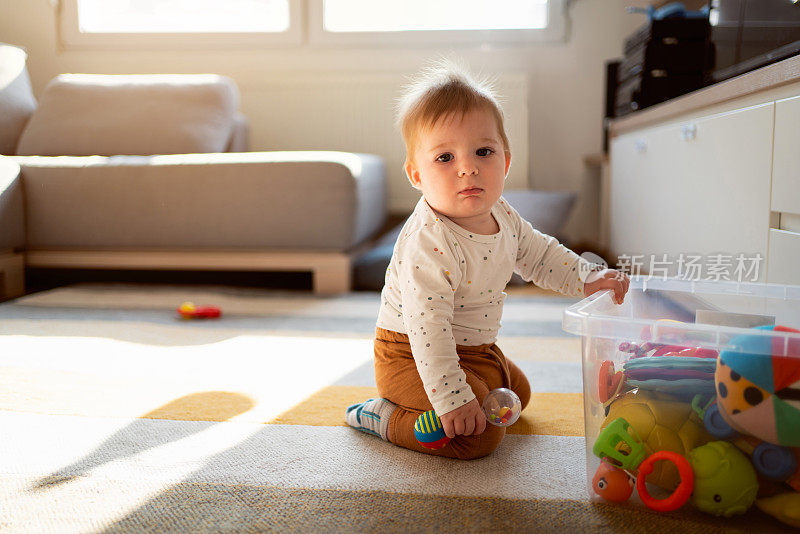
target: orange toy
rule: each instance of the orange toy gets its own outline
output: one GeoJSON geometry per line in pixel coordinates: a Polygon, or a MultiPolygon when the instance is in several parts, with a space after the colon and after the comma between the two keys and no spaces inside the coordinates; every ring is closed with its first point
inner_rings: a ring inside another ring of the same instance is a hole
{"type": "Polygon", "coordinates": [[[612,502],[619,503],[627,501],[633,493],[634,481],[625,471],[610,464],[611,463],[602,460],[600,466],[596,472],[593,479],[592,484],[595,493],[607,501],[612,502]]]}
{"type": "Polygon", "coordinates": [[[190,319],[219,318],[221,315],[221,310],[219,307],[211,306],[196,307],[192,302],[184,302],[177,310],[178,314],[185,319],[190,319]]]}

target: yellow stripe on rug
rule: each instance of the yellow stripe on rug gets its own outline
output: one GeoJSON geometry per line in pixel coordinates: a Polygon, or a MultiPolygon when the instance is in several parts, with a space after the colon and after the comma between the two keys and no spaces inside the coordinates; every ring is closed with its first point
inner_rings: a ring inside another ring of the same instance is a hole
{"type": "MultiPolygon", "coordinates": [[[[157,379],[134,388],[130,382],[118,378],[101,380],[84,374],[42,369],[6,368],[0,372],[0,409],[19,412],[100,417],[144,418],[189,421],[224,421],[231,420],[254,423],[319,426],[345,426],[344,413],[347,406],[378,396],[377,388],[361,386],[324,386],[285,410],[274,411],[275,395],[267,388],[260,390],[218,390],[192,391],[176,387],[168,389],[157,379]]],[[[534,393],[532,400],[519,419],[509,430],[510,434],[584,436],[582,393],[534,393]]]]}
{"type": "MultiPolygon", "coordinates": [[[[519,420],[507,430],[509,434],[568,436],[584,436],[583,409],[582,393],[533,393],[531,402],[522,413],[519,420]]],[[[328,386],[318,391],[300,405],[267,422],[278,424],[320,426],[333,426],[344,425],[344,414],[342,408],[378,396],[377,388],[360,386],[328,386]]]]}

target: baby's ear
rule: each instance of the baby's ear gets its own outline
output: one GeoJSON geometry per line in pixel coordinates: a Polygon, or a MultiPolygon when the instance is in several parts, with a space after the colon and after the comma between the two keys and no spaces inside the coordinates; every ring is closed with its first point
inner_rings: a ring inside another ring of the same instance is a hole
{"type": "Polygon", "coordinates": [[[507,179],[511,161],[511,152],[507,150],[504,152],[505,156],[505,176],[507,179]]]}
{"type": "Polygon", "coordinates": [[[417,167],[410,160],[406,160],[404,167],[405,172],[407,177],[411,183],[414,188],[419,189],[421,183],[419,171],[417,167]]]}

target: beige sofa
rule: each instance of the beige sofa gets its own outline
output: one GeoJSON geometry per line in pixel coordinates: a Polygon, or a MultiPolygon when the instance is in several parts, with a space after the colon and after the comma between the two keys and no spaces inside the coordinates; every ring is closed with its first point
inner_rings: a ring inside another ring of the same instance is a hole
{"type": "Polygon", "coordinates": [[[14,296],[23,290],[23,266],[60,268],[312,271],[315,292],[332,293],[350,289],[351,259],[357,249],[382,226],[386,216],[386,185],[383,159],[374,155],[339,152],[247,152],[247,122],[238,109],[238,90],[231,79],[210,75],[121,76],[117,75],[60,75],[43,90],[38,103],[32,97],[22,49],[0,45],[0,79],[13,77],[8,70],[19,70],[12,82],[0,86],[0,154],[0,205],[0,296],[14,296]]]}

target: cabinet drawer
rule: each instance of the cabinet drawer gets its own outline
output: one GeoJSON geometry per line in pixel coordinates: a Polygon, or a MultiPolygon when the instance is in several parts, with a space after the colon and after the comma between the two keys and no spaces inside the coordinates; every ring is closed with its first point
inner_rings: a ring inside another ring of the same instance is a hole
{"type": "Polygon", "coordinates": [[[677,257],[682,254],[738,254],[767,256],[770,201],[770,170],[772,161],[774,102],[625,134],[614,139],[611,146],[611,250],[617,254],[638,254],[677,257]]]}
{"type": "Polygon", "coordinates": [[[771,211],[780,212],[800,214],[800,96],[776,102],[775,115],[773,170],[771,202],[771,211]]]}
{"type": "Polygon", "coordinates": [[[771,283],[800,285],[800,233],[776,229],[770,229],[769,250],[767,261],[767,281],[771,283]]]}

